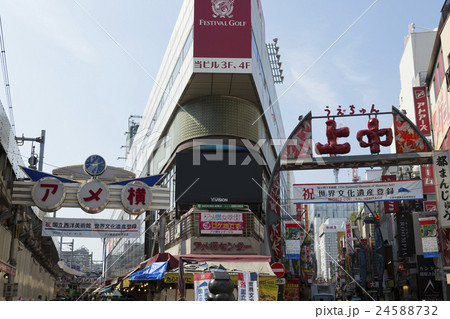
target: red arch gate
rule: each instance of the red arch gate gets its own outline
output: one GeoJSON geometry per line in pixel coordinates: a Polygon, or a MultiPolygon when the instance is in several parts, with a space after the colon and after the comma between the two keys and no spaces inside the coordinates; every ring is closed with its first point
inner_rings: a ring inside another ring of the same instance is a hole
{"type": "MultiPolygon", "coordinates": [[[[278,157],[270,179],[265,210],[266,214],[266,247],[272,256],[273,262],[281,261],[281,236],[280,171],[293,170],[339,169],[348,168],[423,165],[433,165],[439,222],[441,228],[450,228],[450,160],[448,151],[435,151],[423,133],[402,113],[396,108],[392,106],[392,112],[378,112],[372,107],[372,112],[362,114],[325,116],[319,117],[312,117],[311,112],[301,118],[299,123],[289,136],[278,157]],[[358,116],[368,118],[368,127],[357,132],[356,138],[362,148],[367,148],[370,152],[366,155],[347,155],[350,151],[350,143],[340,143],[351,134],[348,127],[337,128],[336,119],[349,116],[358,116]],[[312,128],[312,119],[325,119],[327,143],[313,143],[312,128]],[[378,116],[392,115],[393,121],[393,128],[379,128],[378,116]],[[395,147],[395,153],[380,154],[380,147],[395,147]],[[316,152],[319,156],[314,155],[313,148],[316,152]]],[[[329,202],[339,202],[339,198],[329,202]]]]}

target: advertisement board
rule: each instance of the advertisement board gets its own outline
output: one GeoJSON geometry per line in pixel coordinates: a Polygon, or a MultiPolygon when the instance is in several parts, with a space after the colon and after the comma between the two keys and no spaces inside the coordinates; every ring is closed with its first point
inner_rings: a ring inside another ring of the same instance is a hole
{"type": "Polygon", "coordinates": [[[252,43],[251,14],[251,0],[242,0],[238,1],[228,0],[195,0],[194,15],[194,72],[219,73],[251,73],[252,43]]]}
{"type": "Polygon", "coordinates": [[[201,234],[242,234],[244,229],[244,219],[242,213],[233,213],[229,212],[225,213],[215,212],[202,212],[200,215],[200,220],[199,225],[201,234]]]}
{"type": "Polygon", "coordinates": [[[363,202],[386,201],[411,200],[423,199],[422,184],[420,180],[403,180],[401,181],[363,182],[357,183],[340,183],[318,184],[295,184],[294,189],[295,203],[320,203],[343,202],[363,202]]]}
{"type": "Polygon", "coordinates": [[[249,152],[240,152],[230,153],[224,151],[219,158],[210,159],[212,155],[208,153],[202,153],[197,155],[193,152],[189,152],[177,153],[176,157],[177,175],[175,189],[175,197],[178,204],[205,204],[209,203],[226,204],[243,204],[262,203],[262,197],[261,182],[262,174],[261,167],[249,152]]]}
{"type": "Polygon", "coordinates": [[[86,219],[64,218],[56,218],[44,217],[42,224],[42,236],[80,237],[89,238],[136,238],[140,236],[140,220],[120,220],[98,219],[86,219]]]}
{"type": "Polygon", "coordinates": [[[423,218],[419,218],[419,222],[421,234],[423,253],[425,258],[430,258],[439,257],[438,236],[438,232],[437,219],[434,217],[427,217],[423,218]]]}

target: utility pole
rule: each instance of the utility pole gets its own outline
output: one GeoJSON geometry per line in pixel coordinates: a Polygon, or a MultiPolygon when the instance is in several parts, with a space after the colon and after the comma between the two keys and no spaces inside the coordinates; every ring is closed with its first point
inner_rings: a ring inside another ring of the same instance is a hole
{"type": "Polygon", "coordinates": [[[45,130],[41,130],[41,136],[36,138],[32,138],[24,137],[24,135],[21,136],[23,137],[15,137],[15,139],[18,143],[19,147],[20,146],[24,145],[24,142],[27,141],[36,142],[40,143],[40,147],[39,158],[37,161],[35,154],[34,156],[34,145],[33,147],[31,156],[29,159],[30,168],[32,168],[36,169],[36,163],[40,164],[39,165],[37,170],[42,171],[43,169],[45,140],[46,131],[45,130]]]}

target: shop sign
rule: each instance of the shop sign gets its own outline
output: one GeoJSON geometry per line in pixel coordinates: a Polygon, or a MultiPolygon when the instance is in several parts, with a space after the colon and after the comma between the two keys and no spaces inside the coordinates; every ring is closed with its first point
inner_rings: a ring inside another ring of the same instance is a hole
{"type": "MultiPolygon", "coordinates": [[[[398,201],[385,201],[384,203],[385,213],[395,213],[399,211],[399,205],[398,201]]],[[[396,180],[396,176],[394,175],[385,175],[383,176],[382,177],[382,181],[392,181],[396,180]]]]}
{"type": "Polygon", "coordinates": [[[400,257],[412,257],[415,252],[414,233],[412,217],[411,213],[399,213],[397,215],[398,249],[398,253],[400,257]]]}
{"type": "Polygon", "coordinates": [[[424,208],[424,212],[437,212],[437,202],[435,201],[425,201],[423,202],[424,208]]]}
{"type": "Polygon", "coordinates": [[[428,104],[426,91],[426,87],[413,87],[414,106],[415,110],[416,124],[419,130],[425,135],[431,135],[430,119],[428,109],[428,104]]]}
{"type": "Polygon", "coordinates": [[[422,184],[423,182],[423,189],[424,193],[433,193],[433,195],[436,191],[434,177],[433,165],[428,164],[428,165],[420,165],[422,184]]]}
{"type": "Polygon", "coordinates": [[[252,245],[247,244],[243,242],[224,242],[213,241],[209,242],[193,242],[193,251],[210,251],[229,252],[233,251],[234,252],[239,252],[246,251],[252,248],[252,245]]]}
{"type": "Polygon", "coordinates": [[[200,215],[200,230],[201,234],[242,234],[244,229],[244,221],[242,213],[210,213],[202,212],[200,215]]]}
{"type": "Polygon", "coordinates": [[[442,287],[441,283],[435,280],[435,272],[436,268],[432,258],[425,258],[421,255],[417,255],[418,271],[418,290],[419,300],[432,301],[442,301],[442,287]]]}
{"type": "Polygon", "coordinates": [[[450,227],[450,165],[449,150],[446,151],[435,151],[433,155],[434,170],[437,192],[436,194],[437,198],[438,209],[439,223],[439,227],[446,228],[450,227]]]}
{"type": "Polygon", "coordinates": [[[424,258],[430,258],[439,257],[438,236],[438,230],[437,221],[435,217],[427,217],[425,218],[419,218],[419,222],[421,234],[422,246],[423,250],[424,258]]]}

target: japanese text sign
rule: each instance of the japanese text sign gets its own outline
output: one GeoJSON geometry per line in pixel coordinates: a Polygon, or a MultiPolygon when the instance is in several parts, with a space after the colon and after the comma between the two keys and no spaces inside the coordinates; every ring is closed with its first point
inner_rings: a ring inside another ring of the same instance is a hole
{"type": "Polygon", "coordinates": [[[42,225],[42,235],[45,236],[80,237],[89,238],[137,238],[140,234],[140,225],[141,221],[137,220],[118,220],[96,219],[85,219],[63,218],[54,218],[44,217],[42,225]]]}
{"type": "Polygon", "coordinates": [[[36,183],[33,187],[32,192],[32,196],[33,200],[37,207],[46,212],[56,211],[61,208],[62,205],[66,196],[63,183],[59,180],[55,178],[47,177],[49,178],[43,178],[36,183]]]}
{"type": "Polygon", "coordinates": [[[121,198],[124,209],[130,214],[135,215],[139,215],[147,210],[151,203],[151,192],[150,188],[142,182],[138,181],[133,181],[124,186],[123,190],[122,188],[121,198]]]}
{"type": "Polygon", "coordinates": [[[204,212],[200,214],[200,230],[202,234],[242,234],[244,227],[244,221],[242,213],[210,213],[204,212]]]}
{"type": "Polygon", "coordinates": [[[258,301],[258,297],[259,295],[258,290],[257,273],[255,272],[247,273],[249,272],[239,272],[238,275],[238,301],[258,301]]]}
{"type": "Polygon", "coordinates": [[[433,158],[434,170],[436,186],[437,190],[436,194],[438,207],[439,224],[441,228],[450,227],[450,167],[449,165],[450,161],[449,154],[449,150],[445,151],[434,151],[433,158]]]}
{"type": "Polygon", "coordinates": [[[310,184],[295,184],[294,189],[295,203],[319,203],[342,202],[362,202],[385,201],[410,200],[423,199],[422,184],[420,180],[404,180],[400,181],[373,182],[351,183],[310,184]]]}
{"type": "Polygon", "coordinates": [[[431,135],[430,120],[428,108],[428,104],[426,91],[426,87],[414,87],[413,90],[414,103],[416,120],[416,124],[419,130],[425,135],[431,135]]]}

